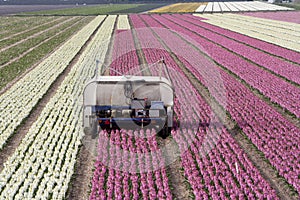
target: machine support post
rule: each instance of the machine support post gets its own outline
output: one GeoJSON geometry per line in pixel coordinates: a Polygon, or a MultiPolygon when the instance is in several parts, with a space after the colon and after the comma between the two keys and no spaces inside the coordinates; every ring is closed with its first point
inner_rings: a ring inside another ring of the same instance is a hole
{"type": "MultiPolygon", "coordinates": [[[[159,73],[160,80],[161,80],[162,70],[162,64],[160,64],[159,73]]],[[[160,63],[160,62],[159,61],[159,63],[160,63]]]]}
{"type": "Polygon", "coordinates": [[[100,62],[97,58],[96,63],[95,75],[96,79],[97,79],[99,75],[99,62],[100,62]]]}

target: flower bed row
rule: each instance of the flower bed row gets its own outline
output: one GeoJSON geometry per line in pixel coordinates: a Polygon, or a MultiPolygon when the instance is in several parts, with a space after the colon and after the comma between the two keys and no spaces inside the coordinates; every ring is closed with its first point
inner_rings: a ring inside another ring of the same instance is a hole
{"type": "Polygon", "coordinates": [[[299,11],[292,11],[290,12],[267,12],[243,13],[243,15],[251,16],[256,17],[267,19],[270,19],[275,20],[288,22],[300,24],[300,22],[299,11]]]}
{"type": "MultiPolygon", "coordinates": [[[[148,63],[152,63],[159,59],[163,56],[170,70],[171,79],[174,85],[176,97],[175,111],[180,120],[180,129],[172,131],[172,135],[178,145],[181,152],[181,160],[185,175],[191,186],[196,199],[221,198],[268,198],[266,197],[277,199],[275,192],[265,180],[261,176],[258,171],[249,160],[224,127],[216,127],[212,124],[204,127],[198,125],[206,121],[208,124],[217,120],[215,115],[207,104],[188,80],[168,52],[160,44],[156,37],[151,33],[151,29],[147,28],[145,23],[141,19],[145,20],[150,26],[157,27],[158,25],[149,16],[143,15],[141,18],[136,15],[131,15],[130,18],[134,27],[144,27],[145,31],[137,35],[140,42],[146,59],[148,63]],[[224,148],[221,144],[224,144],[224,148]]],[[[190,55],[194,53],[188,50],[183,46],[179,45],[182,49],[187,51],[190,55]]],[[[152,28],[157,34],[161,29],[152,28]]],[[[167,35],[173,38],[169,32],[167,35]]],[[[166,37],[162,37],[163,41],[165,41],[166,37]]],[[[154,68],[151,72],[155,74],[154,68]]]]}
{"type": "Polygon", "coordinates": [[[92,184],[92,191],[90,197],[90,199],[134,199],[172,199],[171,191],[168,183],[168,179],[161,152],[160,153],[156,139],[156,133],[154,129],[150,130],[148,129],[144,132],[143,130],[137,131],[127,130],[112,130],[109,134],[106,130],[99,133],[98,152],[97,160],[95,164],[95,169],[92,184]]]}
{"type": "MultiPolygon", "coordinates": [[[[69,186],[70,180],[74,172],[76,158],[83,134],[81,117],[82,109],[81,102],[77,102],[81,97],[85,82],[89,80],[94,71],[95,57],[103,61],[110,41],[106,39],[111,36],[116,16],[109,16],[103,23],[93,39],[87,47],[60,86],[55,94],[50,100],[35,123],[32,126],[12,156],[8,158],[0,175],[0,198],[27,199],[39,198],[44,199],[64,199],[69,186]]],[[[103,20],[103,16],[93,22],[98,24],[103,20]]]]}
{"type": "MultiPolygon", "coordinates": [[[[224,30],[226,33],[226,30],[206,23],[204,21],[200,21],[194,18],[190,18],[187,14],[186,16],[180,18],[185,20],[189,23],[191,23],[198,26],[198,27],[194,29],[196,32],[209,39],[217,43],[227,49],[235,53],[240,55],[245,58],[248,59],[256,64],[274,72],[275,73],[280,75],[293,82],[300,84],[300,70],[299,65],[290,63],[289,61],[285,61],[275,56],[273,56],[268,53],[263,52],[257,49],[247,46],[244,44],[233,40],[231,35],[227,32],[227,36],[221,35],[224,30]],[[217,27],[217,32],[211,30],[217,27]]],[[[298,59],[300,59],[300,53],[295,53],[298,59]]],[[[251,41],[252,44],[255,41],[251,41]]]]}
{"type": "Polygon", "coordinates": [[[136,51],[132,33],[130,29],[126,30],[121,31],[123,32],[117,32],[119,30],[116,30],[117,35],[115,33],[114,40],[112,56],[112,61],[109,68],[114,70],[110,70],[110,75],[116,76],[121,75],[118,73],[125,74],[131,74],[136,72],[130,69],[135,68],[139,69],[139,62],[138,57],[136,51]]]}
{"type": "Polygon", "coordinates": [[[149,11],[149,13],[169,13],[186,12],[195,12],[196,9],[201,5],[206,5],[207,3],[208,2],[205,2],[201,3],[178,3],[169,5],[159,8],[149,11]]]}
{"type": "Polygon", "coordinates": [[[242,58],[219,46],[213,42],[215,38],[211,38],[211,41],[207,40],[207,34],[212,34],[208,31],[190,23],[173,16],[165,16],[170,22],[171,24],[175,24],[170,27],[174,30],[184,34],[196,41],[197,45],[199,46],[207,52],[211,58],[231,71],[236,74],[244,80],[254,88],[258,89],[261,92],[266,96],[272,101],[287,109],[298,117],[300,116],[300,108],[298,103],[299,99],[300,91],[298,88],[270,73],[261,69],[253,64],[242,58]],[[201,36],[205,34],[205,38],[201,36]]]}
{"type": "Polygon", "coordinates": [[[195,15],[198,16],[208,18],[207,23],[227,29],[249,36],[255,38],[271,43],[275,44],[279,46],[299,52],[300,52],[299,36],[293,36],[291,35],[299,30],[298,24],[292,24],[292,23],[281,25],[283,24],[274,20],[273,21],[269,20],[263,20],[263,25],[264,27],[268,26],[268,29],[272,28],[271,23],[275,21],[277,23],[272,25],[281,29],[274,30],[270,31],[260,27],[260,24],[255,23],[256,25],[251,26],[249,23],[252,21],[254,24],[254,18],[248,17],[249,19],[246,21],[242,19],[241,15],[226,14],[222,15],[215,14],[213,15],[195,15]],[[294,32],[293,30],[288,30],[294,28],[294,32]]]}
{"type": "MultiPolygon", "coordinates": [[[[295,63],[300,64],[300,53],[292,50],[281,47],[277,45],[260,40],[240,33],[231,31],[227,29],[222,28],[218,26],[212,25],[208,23],[200,23],[199,20],[203,21],[204,18],[198,16],[190,15],[184,15],[184,19],[194,24],[201,24],[202,28],[208,29],[214,32],[222,35],[227,37],[251,47],[255,48],[275,56],[280,57],[288,61],[291,61],[295,63]]],[[[203,22],[207,22],[209,21],[205,21],[203,22]]]]}
{"type": "MultiPolygon", "coordinates": [[[[207,87],[216,87],[216,90],[210,89],[211,94],[217,99],[222,106],[226,105],[227,110],[249,138],[265,155],[265,156],[284,178],[299,191],[299,179],[296,178],[300,171],[297,155],[300,153],[300,150],[297,144],[300,142],[297,135],[300,131],[299,129],[257,97],[241,83],[225,72],[220,69],[218,69],[224,84],[226,93],[226,97],[222,99],[218,93],[224,96],[224,91],[220,91],[218,84],[209,84],[211,81],[206,80],[210,78],[216,81],[216,77],[210,77],[205,73],[213,67],[207,61],[204,56],[200,57],[199,52],[190,46],[190,47],[181,39],[170,33],[161,34],[157,31],[155,31],[171,50],[171,51],[183,56],[184,59],[189,61],[183,61],[188,69],[207,87]],[[197,59],[191,55],[198,55],[197,59]],[[220,100],[224,100],[228,102],[220,102],[220,100]],[[182,48],[178,48],[176,45],[180,46],[182,48]],[[201,65],[196,63],[204,63],[201,65]]],[[[180,31],[179,26],[165,17],[156,15],[152,17],[158,21],[152,23],[153,19],[149,17],[146,21],[150,24],[156,23],[154,26],[157,27],[159,22],[170,29],[180,31]]],[[[206,44],[202,42],[200,45],[195,42],[193,44],[201,50],[206,44]]]]}
{"type": "Polygon", "coordinates": [[[117,26],[117,30],[126,30],[130,29],[130,25],[128,20],[128,16],[126,15],[119,15],[118,18],[117,26]]]}
{"type": "Polygon", "coordinates": [[[9,137],[13,134],[15,130],[20,124],[29,114],[34,107],[47,91],[51,85],[69,64],[99,24],[105,17],[98,17],[75,35],[56,51],[43,61],[36,67],[11,87],[10,89],[0,96],[0,117],[1,121],[0,130],[0,149],[2,149],[9,137]]]}
{"type": "Polygon", "coordinates": [[[253,1],[235,2],[236,1],[230,2],[223,2],[215,1],[213,2],[208,2],[207,6],[202,6],[202,5],[197,8],[195,12],[207,13],[230,12],[234,12],[261,11],[265,11],[284,10],[294,10],[291,8],[270,4],[262,2],[257,1],[253,1]]]}
{"type": "Polygon", "coordinates": [[[39,27],[52,22],[53,20],[57,20],[58,19],[52,16],[42,17],[31,16],[33,17],[22,17],[8,16],[10,17],[5,16],[1,16],[1,27],[3,27],[4,28],[0,30],[0,41],[2,41],[13,37],[21,34],[29,32],[39,27]]]}
{"type": "Polygon", "coordinates": [[[74,18],[63,19],[59,20],[61,21],[53,22],[52,26],[49,26],[43,33],[43,31],[31,35],[27,38],[23,40],[18,41],[10,45],[5,45],[5,48],[1,49],[0,56],[1,61],[0,62],[0,67],[2,68],[4,64],[5,64],[15,57],[17,57],[28,50],[28,49],[33,48],[43,41],[68,27],[72,24],[79,20],[77,19],[79,18],[72,17],[74,18]],[[55,25],[59,25],[56,28],[55,25]]]}
{"type": "MultiPolygon", "coordinates": [[[[43,32],[53,29],[57,25],[61,23],[66,23],[63,21],[67,21],[66,22],[72,19],[74,17],[69,17],[51,18],[45,17],[45,19],[36,20],[36,21],[40,21],[41,24],[38,24],[32,28],[16,34],[14,35],[10,35],[0,40],[0,50],[1,52],[10,48],[16,45],[17,44],[21,44],[23,40],[24,41],[37,36],[43,32]]],[[[25,25],[18,25],[20,26],[24,26],[27,28],[29,28],[25,25]]]]}

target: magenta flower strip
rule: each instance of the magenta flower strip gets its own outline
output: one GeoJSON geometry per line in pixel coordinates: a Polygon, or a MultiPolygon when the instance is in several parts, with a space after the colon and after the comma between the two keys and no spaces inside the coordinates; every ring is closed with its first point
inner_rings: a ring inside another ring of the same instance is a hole
{"type": "MultiPolygon", "coordinates": [[[[299,160],[298,156],[300,152],[298,144],[300,142],[297,136],[300,130],[261,100],[254,95],[246,87],[229,75],[220,69],[220,70],[226,89],[228,105],[227,109],[231,115],[239,124],[242,129],[251,140],[265,155],[275,167],[283,177],[299,191],[299,179],[297,179],[297,174],[299,174],[299,160]]],[[[172,50],[172,43],[177,45],[184,46],[184,42],[176,37],[172,37],[172,34],[168,34],[164,36],[160,34],[160,36],[172,50]]],[[[181,31],[180,27],[169,20],[167,20],[163,17],[155,15],[154,18],[173,30],[181,31]]],[[[202,73],[206,71],[204,64],[202,68],[193,68],[192,65],[186,65],[201,82],[203,79],[202,73]]],[[[188,49],[184,48],[187,53],[181,52],[181,55],[191,55],[196,54],[192,48],[188,49]]],[[[205,58],[203,58],[203,62],[205,63],[205,58]]],[[[206,83],[202,82],[205,86],[206,83]]]]}
{"type": "Polygon", "coordinates": [[[299,117],[300,117],[300,105],[299,107],[300,90],[298,87],[294,86],[278,77],[266,71],[261,69],[240,57],[213,43],[206,39],[201,37],[199,34],[206,36],[212,34],[208,31],[204,29],[183,20],[179,18],[169,15],[167,15],[164,17],[171,21],[171,29],[179,32],[179,33],[187,35],[196,41],[197,41],[197,45],[206,50],[210,57],[220,64],[234,73],[244,80],[254,88],[258,89],[261,92],[272,101],[278,104],[282,107],[288,110],[292,113],[299,117]],[[181,26],[177,25],[178,22],[181,26]]]}
{"type": "MultiPolygon", "coordinates": [[[[214,187],[205,188],[204,184],[200,188],[203,179],[201,174],[197,169],[197,165],[195,164],[195,160],[191,155],[197,155],[198,148],[193,148],[194,152],[191,153],[187,145],[192,144],[195,138],[189,122],[193,121],[193,117],[197,120],[202,119],[201,121],[209,121],[209,115],[210,111],[209,107],[199,95],[197,95],[198,99],[188,98],[184,93],[194,86],[186,79],[182,80],[182,77],[178,76],[179,68],[170,56],[168,52],[163,50],[159,43],[149,30],[147,30],[148,35],[142,34],[138,34],[138,38],[141,43],[146,59],[149,63],[153,62],[161,56],[165,58],[168,65],[173,67],[176,69],[176,73],[171,73],[171,77],[174,82],[175,88],[181,88],[175,92],[177,93],[178,99],[177,103],[182,104],[177,107],[175,106],[176,113],[180,114],[176,111],[180,110],[181,105],[184,109],[180,112],[185,118],[178,117],[186,122],[181,123],[183,127],[190,128],[179,130],[175,133],[173,130],[172,134],[182,151],[182,163],[187,177],[193,188],[194,195],[198,198],[204,198],[213,195],[216,197],[219,190],[214,187]],[[197,106],[198,110],[203,110],[203,108],[207,108],[207,112],[194,113],[190,106],[191,104],[197,106]],[[155,46],[159,49],[152,49],[152,51],[148,51],[150,46],[155,46]],[[190,118],[186,119],[189,114],[190,118]],[[175,138],[180,137],[180,140],[175,138]],[[192,112],[194,114],[190,116],[192,112]],[[186,140],[189,142],[184,142],[186,140]]],[[[134,26],[146,28],[146,26],[140,18],[134,14],[130,16],[134,26]]],[[[143,15],[141,18],[146,19],[147,23],[149,23],[151,27],[158,27],[158,24],[154,24],[149,17],[143,15]]],[[[238,192],[230,191],[230,189],[226,187],[222,190],[227,192],[227,195],[231,194],[233,196],[238,194],[238,192]]],[[[271,187],[263,180],[261,187],[265,187],[266,184],[269,190],[271,187]]],[[[270,190],[272,192],[267,194],[270,196],[276,197],[274,190],[270,190]]],[[[207,181],[211,184],[209,180],[213,180],[208,175],[207,181]]],[[[256,177],[260,176],[258,171],[256,169],[256,177]]],[[[234,181],[223,184],[232,185],[234,181]]],[[[202,163],[198,157],[199,162],[198,165],[202,163]]],[[[201,172],[205,174],[206,169],[201,172]]],[[[230,180],[234,180],[233,175],[230,180]]],[[[251,193],[254,197],[255,192],[251,193]]],[[[231,170],[236,169],[233,166],[231,170]]],[[[259,196],[264,194],[258,193],[259,196]]],[[[198,143],[198,147],[202,144],[198,143]]],[[[197,93],[197,92],[194,88],[194,92],[197,93]]]]}

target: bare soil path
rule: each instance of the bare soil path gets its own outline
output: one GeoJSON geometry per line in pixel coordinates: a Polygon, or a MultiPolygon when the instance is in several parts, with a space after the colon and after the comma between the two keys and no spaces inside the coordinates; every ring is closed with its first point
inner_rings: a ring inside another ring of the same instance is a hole
{"type": "Polygon", "coordinates": [[[166,167],[169,178],[169,184],[171,189],[172,195],[174,199],[185,200],[189,200],[193,193],[189,188],[190,187],[186,180],[184,173],[184,170],[182,170],[182,166],[180,153],[179,149],[175,144],[173,145],[167,145],[168,143],[175,142],[170,136],[165,139],[159,138],[161,140],[157,142],[160,143],[162,147],[166,147],[167,146],[171,148],[166,148],[163,155],[165,159],[165,163],[171,163],[167,166],[166,167]],[[170,159],[178,158],[175,160],[170,160],[170,159]]]}

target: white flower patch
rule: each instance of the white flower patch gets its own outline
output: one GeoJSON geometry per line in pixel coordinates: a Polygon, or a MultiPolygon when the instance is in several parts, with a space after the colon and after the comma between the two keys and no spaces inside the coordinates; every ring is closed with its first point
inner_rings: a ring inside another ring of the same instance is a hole
{"type": "Polygon", "coordinates": [[[204,14],[204,15],[195,14],[195,16],[200,16],[209,19],[204,22],[214,25],[252,37],[258,39],[281,46],[290,49],[300,52],[300,35],[299,37],[300,25],[287,22],[279,22],[274,20],[260,19],[257,18],[233,14],[218,14],[208,15],[204,14]]]}
{"type": "Polygon", "coordinates": [[[120,29],[127,30],[131,28],[128,20],[128,16],[126,15],[119,15],[118,18],[117,25],[117,29],[120,29]]]}
{"type": "Polygon", "coordinates": [[[82,136],[83,136],[81,125],[81,105],[73,104],[74,100],[80,98],[86,81],[93,75],[95,58],[104,61],[110,40],[116,16],[108,16],[80,57],[78,61],[73,67],[58,89],[56,93],[50,100],[35,123],[32,126],[23,140],[14,153],[7,161],[4,165],[4,168],[0,175],[1,184],[0,187],[0,199],[12,198],[17,199],[26,199],[37,198],[46,199],[50,197],[53,199],[61,199],[65,198],[69,183],[74,172],[74,168],[76,161],[76,157],[82,136]]]}
{"type": "Polygon", "coordinates": [[[0,96],[0,114],[1,118],[0,135],[0,149],[2,149],[9,137],[13,134],[15,130],[29,114],[33,108],[48,90],[51,85],[69,64],[74,57],[96,29],[99,24],[104,18],[104,16],[97,17],[82,29],[51,55],[16,83],[6,92],[0,96]]]}

